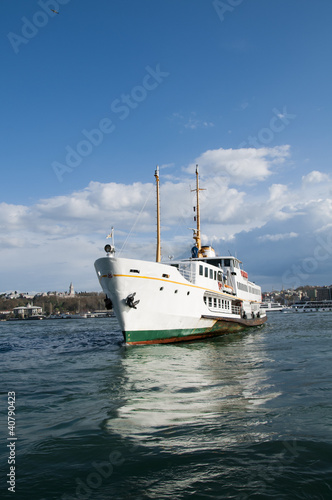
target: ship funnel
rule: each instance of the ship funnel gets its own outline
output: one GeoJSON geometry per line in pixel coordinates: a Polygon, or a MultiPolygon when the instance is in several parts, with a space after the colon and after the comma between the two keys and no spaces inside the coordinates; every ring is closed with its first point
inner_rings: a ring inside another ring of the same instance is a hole
{"type": "Polygon", "coordinates": [[[216,256],[215,251],[211,246],[203,246],[202,248],[201,246],[200,253],[199,251],[200,256],[205,257],[214,257],[216,256]]]}

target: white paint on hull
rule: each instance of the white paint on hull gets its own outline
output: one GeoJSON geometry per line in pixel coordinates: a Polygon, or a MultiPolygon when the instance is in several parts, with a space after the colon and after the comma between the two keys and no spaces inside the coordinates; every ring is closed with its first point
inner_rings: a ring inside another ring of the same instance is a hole
{"type": "MultiPolygon", "coordinates": [[[[122,331],[171,330],[188,329],[188,330],[212,328],[218,318],[238,319],[242,315],[232,312],[231,303],[229,309],[220,310],[213,307],[213,301],[216,297],[216,303],[225,304],[241,300],[245,310],[250,314],[251,310],[251,303],[221,290],[217,281],[211,281],[197,276],[198,262],[185,261],[197,271],[191,274],[192,280],[190,281],[183,276],[176,267],[166,264],[107,256],[96,261],[95,266],[100,283],[104,292],[111,300],[122,331]],[[140,300],[136,307],[129,307],[126,301],[127,297],[135,292],[134,300],[140,300]],[[203,301],[204,293],[212,297],[212,307],[203,301]],[[201,318],[205,315],[213,315],[215,319],[201,318]]],[[[256,313],[259,307],[255,304],[256,313]]]]}

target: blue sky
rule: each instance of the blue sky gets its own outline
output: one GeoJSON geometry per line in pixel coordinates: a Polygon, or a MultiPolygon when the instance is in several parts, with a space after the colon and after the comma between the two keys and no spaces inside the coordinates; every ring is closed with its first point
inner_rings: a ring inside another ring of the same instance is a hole
{"type": "Polygon", "coordinates": [[[191,243],[193,171],[199,162],[202,186],[202,230],[205,243],[212,243],[219,254],[233,252],[242,260],[252,279],[262,285],[263,290],[312,284],[331,284],[332,219],[330,163],[331,137],[331,1],[314,2],[293,0],[162,0],[60,0],[39,1],[2,0],[0,51],[3,69],[0,82],[1,106],[0,291],[16,289],[23,291],[65,290],[72,280],[77,290],[99,290],[92,263],[100,256],[110,227],[115,226],[116,244],[124,256],[154,259],[155,230],[154,170],[157,163],[161,168],[163,258],[189,255],[191,243]]]}

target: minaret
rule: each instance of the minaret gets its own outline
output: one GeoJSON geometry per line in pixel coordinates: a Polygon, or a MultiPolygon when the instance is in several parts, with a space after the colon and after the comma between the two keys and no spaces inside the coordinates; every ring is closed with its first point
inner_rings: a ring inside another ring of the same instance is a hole
{"type": "Polygon", "coordinates": [[[73,284],[71,281],[69,289],[69,296],[73,297],[74,295],[75,297],[75,293],[73,284]]]}

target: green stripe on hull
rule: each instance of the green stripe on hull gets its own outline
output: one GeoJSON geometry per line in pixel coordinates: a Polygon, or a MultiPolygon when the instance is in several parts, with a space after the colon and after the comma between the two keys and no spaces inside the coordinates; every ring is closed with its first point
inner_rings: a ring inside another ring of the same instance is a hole
{"type": "Polygon", "coordinates": [[[248,327],[245,325],[234,322],[217,322],[211,327],[207,328],[189,329],[155,330],[129,331],[123,332],[125,340],[128,344],[159,343],[170,343],[182,341],[186,341],[200,339],[217,336],[223,334],[237,332],[248,327]]]}

